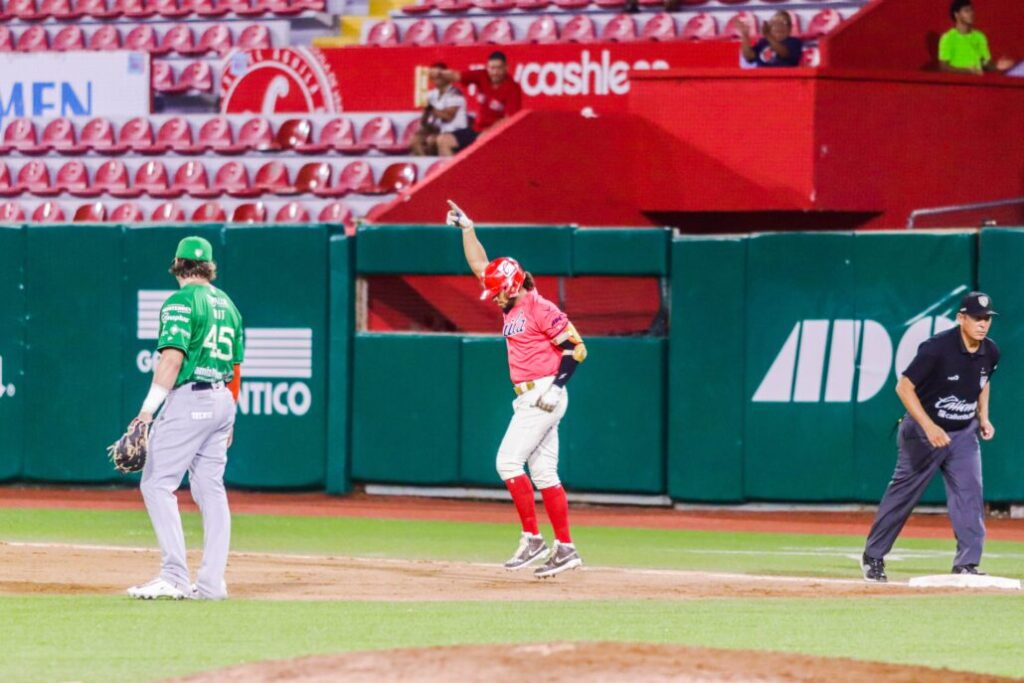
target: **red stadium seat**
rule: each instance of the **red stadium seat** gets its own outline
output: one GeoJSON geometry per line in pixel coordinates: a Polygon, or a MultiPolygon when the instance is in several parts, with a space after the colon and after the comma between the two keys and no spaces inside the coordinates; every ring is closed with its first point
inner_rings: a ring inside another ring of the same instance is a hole
{"type": "Polygon", "coordinates": [[[121,8],[115,4],[112,6],[108,7],[107,0],[77,0],[76,5],[76,9],[84,16],[99,19],[112,19],[120,16],[122,12],[121,8]]]}
{"type": "Polygon", "coordinates": [[[578,14],[570,19],[564,26],[560,38],[560,42],[567,43],[580,43],[591,42],[596,39],[596,29],[592,19],[588,16],[584,14],[578,14]]]}
{"type": "Polygon", "coordinates": [[[135,223],[145,221],[144,212],[135,204],[131,202],[125,202],[114,208],[108,215],[108,222],[127,223],[135,223]]]}
{"type": "Polygon", "coordinates": [[[190,124],[184,117],[176,116],[165,121],[160,127],[156,135],[155,147],[165,151],[172,151],[179,154],[193,155],[202,153],[205,147],[194,143],[190,124]]]}
{"type": "Polygon", "coordinates": [[[424,178],[429,177],[436,173],[440,172],[447,164],[449,160],[442,158],[432,163],[426,170],[424,174],[424,178]]]}
{"type": "Polygon", "coordinates": [[[461,13],[470,10],[473,6],[472,2],[465,0],[435,0],[435,9],[447,13],[461,13]]]}
{"type": "Polygon", "coordinates": [[[272,161],[264,164],[257,170],[253,182],[253,187],[261,193],[270,193],[283,195],[294,194],[295,190],[291,182],[287,166],[278,161],[272,161]]]}
{"type": "Polygon", "coordinates": [[[178,4],[177,0],[147,0],[150,5],[160,17],[170,19],[181,18],[191,13],[191,9],[187,6],[182,6],[178,4]]]}
{"type": "Polygon", "coordinates": [[[17,175],[17,186],[24,192],[46,196],[53,194],[51,180],[49,170],[45,163],[37,160],[33,160],[23,165],[17,175]]]}
{"type": "Polygon", "coordinates": [[[141,190],[129,187],[129,178],[128,171],[124,163],[119,160],[109,160],[98,167],[94,176],[91,188],[99,193],[106,192],[115,196],[130,198],[138,197],[142,194],[141,190]]]}
{"type": "Polygon", "coordinates": [[[24,21],[32,21],[45,18],[45,15],[38,12],[36,5],[35,0],[9,0],[6,9],[9,15],[24,21]]]}
{"type": "Polygon", "coordinates": [[[718,28],[717,21],[711,14],[705,13],[700,13],[693,16],[686,22],[680,35],[680,38],[686,40],[702,40],[715,38],[718,34],[718,28]]]}
{"type": "Polygon", "coordinates": [[[152,213],[150,221],[155,222],[185,222],[185,214],[179,205],[174,202],[166,202],[157,206],[152,213]]]}
{"type": "Polygon", "coordinates": [[[515,42],[515,34],[512,24],[507,20],[503,18],[497,18],[487,23],[480,32],[479,43],[492,44],[509,44],[515,42]]]}
{"type": "Polygon", "coordinates": [[[550,4],[550,0],[516,0],[516,5],[518,9],[528,12],[538,12],[547,8],[550,4]]]}
{"type": "Polygon", "coordinates": [[[95,203],[85,204],[78,207],[75,212],[72,219],[73,222],[105,222],[107,214],[105,206],[99,202],[93,202],[95,203]]]}
{"type": "Polygon", "coordinates": [[[122,42],[121,35],[116,26],[107,24],[97,28],[89,38],[88,43],[88,49],[99,51],[107,51],[118,50],[122,48],[122,42]]]}
{"type": "Polygon", "coordinates": [[[0,196],[5,197],[10,197],[22,194],[23,190],[16,183],[12,182],[11,174],[6,164],[0,161],[0,196]]]}
{"type": "Polygon", "coordinates": [[[294,191],[299,194],[310,193],[314,193],[319,189],[329,187],[332,173],[330,164],[322,162],[314,162],[303,165],[298,171],[294,185],[294,191]]]}
{"type": "Polygon", "coordinates": [[[174,71],[170,63],[166,61],[153,61],[151,64],[151,81],[153,90],[159,93],[175,94],[185,92],[189,87],[176,81],[174,71]]]}
{"type": "MultiPolygon", "coordinates": [[[[752,0],[718,0],[719,4],[730,5],[746,4],[752,0]]],[[[786,0],[764,0],[772,3],[772,1],[777,2],[784,1],[786,0]]]]}
{"type": "Polygon", "coordinates": [[[654,11],[656,7],[659,9],[663,8],[664,3],[663,0],[639,0],[638,4],[641,11],[654,11]]]}
{"type": "Polygon", "coordinates": [[[229,8],[226,4],[222,3],[217,0],[186,0],[185,4],[190,7],[192,13],[200,17],[209,18],[221,17],[229,12],[229,8]]]}
{"type": "Polygon", "coordinates": [[[296,202],[288,202],[277,211],[274,218],[274,223],[308,223],[311,219],[309,212],[300,204],[296,202]]]}
{"type": "Polygon", "coordinates": [[[740,12],[730,18],[725,27],[720,37],[727,39],[739,39],[741,35],[738,26],[740,22],[746,23],[750,28],[751,37],[755,37],[759,35],[760,27],[756,16],[751,12],[740,12]]]}
{"type": "Polygon", "coordinates": [[[182,70],[179,80],[179,85],[183,85],[188,90],[193,90],[204,93],[209,93],[213,91],[213,76],[212,69],[209,63],[204,61],[196,61],[191,63],[182,70]]]}
{"type": "Polygon", "coordinates": [[[41,14],[61,21],[65,21],[77,19],[82,16],[82,12],[68,0],[42,0],[39,6],[41,14]]]}
{"type": "Polygon", "coordinates": [[[255,24],[247,27],[239,34],[236,45],[237,49],[264,49],[272,47],[272,38],[268,28],[260,24],[255,24]]]}
{"type": "Polygon", "coordinates": [[[83,150],[92,150],[105,155],[124,153],[129,148],[116,144],[113,128],[110,122],[104,118],[95,118],[86,123],[82,128],[79,137],[79,148],[83,150]]]}
{"type": "Polygon", "coordinates": [[[226,3],[230,10],[237,15],[247,17],[253,17],[262,15],[267,12],[267,8],[266,3],[261,0],[220,0],[226,3]]]}
{"type": "MultiPolygon", "coordinates": [[[[197,207],[193,213],[191,220],[194,222],[223,222],[227,220],[226,213],[219,203],[215,202],[207,202],[197,207]]],[[[184,216],[182,214],[182,219],[178,220],[183,220],[184,216]]]]}
{"type": "Polygon", "coordinates": [[[200,161],[188,161],[180,166],[175,173],[171,188],[194,197],[205,198],[211,198],[219,196],[221,192],[210,187],[209,178],[205,167],[200,161]]]}
{"type": "Polygon", "coordinates": [[[474,6],[486,12],[502,12],[512,10],[516,8],[516,0],[473,0],[474,6]]]}
{"type": "Polygon", "coordinates": [[[120,9],[122,15],[127,18],[138,19],[142,19],[152,17],[156,14],[156,10],[149,3],[144,0],[115,0],[116,7],[120,9]]]}
{"type": "Polygon", "coordinates": [[[158,50],[158,43],[156,33],[153,27],[148,24],[141,24],[130,30],[124,38],[124,47],[129,50],[151,52],[158,50]]]}
{"type": "Polygon", "coordinates": [[[56,174],[54,185],[57,194],[66,192],[80,196],[98,196],[98,194],[89,195],[81,194],[83,192],[88,192],[90,187],[90,180],[88,170],[82,161],[75,160],[67,162],[59,168],[56,174]]]}
{"type": "Polygon", "coordinates": [[[642,30],[641,35],[642,39],[654,41],[670,41],[676,39],[676,27],[675,20],[669,13],[659,13],[647,21],[642,30]]]}
{"type": "Polygon", "coordinates": [[[65,214],[60,206],[50,201],[46,201],[38,206],[32,214],[31,221],[41,223],[61,223],[66,222],[65,214]]]}
{"type": "Polygon", "coordinates": [[[360,131],[359,138],[359,144],[371,148],[378,149],[382,147],[388,147],[396,145],[396,135],[393,123],[389,117],[385,116],[377,116],[370,119],[365,123],[360,131]]]}
{"type": "Polygon", "coordinates": [[[267,212],[265,206],[262,202],[257,202],[253,203],[247,203],[238,205],[235,209],[231,217],[231,222],[236,223],[263,223],[267,222],[267,212]]]}
{"type": "Polygon", "coordinates": [[[820,59],[821,57],[819,47],[814,46],[804,48],[801,55],[800,66],[804,67],[813,68],[820,66],[820,59]]]}
{"type": "Polygon", "coordinates": [[[253,188],[250,182],[248,171],[244,164],[236,161],[224,163],[215,175],[212,187],[233,197],[257,197],[261,192],[253,188]]]}
{"type": "Polygon", "coordinates": [[[16,45],[17,51],[24,52],[44,52],[50,50],[49,36],[44,26],[34,25],[22,32],[18,38],[16,45]]]}
{"type": "Polygon", "coordinates": [[[266,0],[266,4],[269,11],[278,16],[294,16],[302,13],[305,9],[303,5],[296,0],[266,0]]]}
{"type": "Polygon", "coordinates": [[[220,116],[209,119],[201,126],[198,132],[198,145],[219,154],[226,155],[238,154],[246,150],[248,146],[234,142],[231,124],[227,118],[220,116]]]}
{"type": "Polygon", "coordinates": [[[195,48],[195,42],[193,33],[190,27],[185,24],[176,24],[166,31],[161,39],[157,50],[157,54],[167,54],[173,52],[184,55],[191,54],[195,48]]]}
{"type": "Polygon", "coordinates": [[[25,219],[25,214],[23,209],[18,204],[11,202],[0,203],[0,222],[10,223],[13,222],[23,222],[25,219]]]}
{"type": "Polygon", "coordinates": [[[399,44],[398,37],[398,29],[396,23],[390,20],[378,22],[371,27],[367,35],[366,44],[368,45],[384,47],[389,46],[395,46],[399,44]]]}
{"type": "Polygon", "coordinates": [[[368,148],[357,143],[354,126],[348,118],[339,117],[330,120],[321,128],[318,141],[297,145],[295,149],[298,153],[309,154],[318,154],[332,151],[344,153],[364,153],[368,148]]]}
{"type": "Polygon", "coordinates": [[[268,151],[273,149],[274,145],[273,131],[270,123],[265,118],[253,118],[246,121],[239,129],[237,143],[247,149],[254,151],[268,151]]]}
{"type": "Polygon", "coordinates": [[[432,46],[437,44],[436,26],[430,19],[421,19],[412,23],[406,30],[401,41],[401,45],[424,46],[432,46]]]}
{"type": "Polygon", "coordinates": [[[404,129],[400,138],[395,142],[391,144],[382,143],[377,145],[377,150],[388,154],[405,154],[409,153],[413,139],[420,126],[420,120],[417,118],[410,121],[404,129]]]}
{"type": "Polygon", "coordinates": [[[637,39],[637,33],[636,22],[632,16],[625,14],[618,14],[606,23],[602,32],[601,40],[611,42],[629,42],[637,39]]]}
{"type": "Polygon", "coordinates": [[[44,153],[47,149],[47,145],[40,145],[37,138],[37,133],[34,122],[30,119],[19,117],[10,122],[4,130],[3,140],[0,144],[0,153],[6,153],[13,150],[23,154],[36,155],[44,153]]]}
{"type": "Polygon", "coordinates": [[[831,31],[844,21],[842,16],[838,11],[830,9],[826,9],[819,12],[812,17],[805,32],[802,37],[810,39],[819,37],[831,31]]]}
{"type": "Polygon", "coordinates": [[[414,163],[404,162],[398,162],[390,165],[386,167],[381,177],[380,181],[370,194],[384,194],[396,192],[416,184],[418,172],[417,167],[414,163]]]}
{"type": "Polygon", "coordinates": [[[206,29],[201,35],[198,41],[189,53],[198,55],[212,53],[222,56],[226,54],[232,48],[232,39],[231,32],[225,24],[217,24],[206,29]]]}
{"type": "Polygon", "coordinates": [[[421,14],[431,12],[434,8],[434,4],[433,0],[418,0],[418,2],[414,4],[401,7],[401,11],[406,14],[421,14]]]}
{"type": "Polygon", "coordinates": [[[137,169],[134,180],[134,187],[153,197],[160,198],[175,198],[182,195],[183,191],[171,186],[168,172],[163,162],[156,160],[145,162],[137,169]]]}
{"type": "Polygon", "coordinates": [[[310,10],[316,12],[323,13],[327,11],[326,4],[326,0],[294,0],[296,4],[306,10],[310,10]]]}
{"type": "Polygon", "coordinates": [[[611,11],[620,10],[626,6],[626,0],[595,0],[594,4],[603,11],[611,11]]]}
{"type": "Polygon", "coordinates": [[[590,0],[554,0],[554,4],[562,10],[577,10],[585,8],[590,4],[590,0]]]}
{"type": "Polygon", "coordinates": [[[340,197],[353,192],[369,194],[373,192],[376,186],[372,169],[365,161],[354,161],[344,167],[338,177],[336,184],[330,187],[320,188],[314,192],[317,196],[328,197],[340,197]]]}
{"type": "Polygon", "coordinates": [[[441,45],[472,45],[476,43],[476,30],[474,24],[470,21],[466,19],[457,19],[447,26],[443,34],[441,41],[441,45]]]}
{"type": "Polygon", "coordinates": [[[135,117],[122,124],[118,134],[118,145],[143,154],[154,154],[164,151],[155,144],[155,137],[151,122],[145,117],[135,117]]]}
{"type": "Polygon", "coordinates": [[[800,16],[792,11],[786,11],[786,13],[789,17],[791,22],[791,35],[798,36],[802,35],[802,26],[800,16]]]}
{"type": "Polygon", "coordinates": [[[323,223],[351,225],[353,221],[353,217],[351,209],[342,202],[331,202],[323,207],[318,216],[318,221],[323,223]]]}
{"type": "Polygon", "coordinates": [[[529,25],[525,42],[530,43],[553,43],[558,41],[559,34],[557,22],[550,16],[541,16],[535,20],[529,25]]]}
{"type": "Polygon", "coordinates": [[[287,119],[280,126],[275,137],[274,149],[283,150],[291,150],[301,145],[306,145],[312,143],[312,123],[307,119],[287,119]]]}
{"type": "Polygon", "coordinates": [[[10,52],[15,50],[15,44],[14,37],[9,28],[5,26],[0,25],[0,52],[10,52]]]}
{"type": "Polygon", "coordinates": [[[65,51],[82,50],[86,49],[85,37],[81,28],[77,25],[72,24],[64,27],[58,31],[54,37],[52,45],[54,50],[61,51],[65,51]]]}

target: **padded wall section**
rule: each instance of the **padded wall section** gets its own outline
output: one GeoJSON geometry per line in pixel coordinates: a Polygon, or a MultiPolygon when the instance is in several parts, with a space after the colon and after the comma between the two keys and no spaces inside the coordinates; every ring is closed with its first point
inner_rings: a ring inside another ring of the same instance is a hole
{"type": "Polygon", "coordinates": [[[24,279],[25,241],[26,230],[19,226],[0,226],[0,436],[0,481],[15,479],[21,474],[24,443],[24,342],[25,302],[24,279]]]}
{"type": "Polygon", "coordinates": [[[667,275],[669,263],[668,255],[671,232],[666,228],[644,229],[623,229],[596,228],[575,230],[573,242],[573,272],[577,274],[598,275],[667,275]]]}
{"type": "Polygon", "coordinates": [[[347,492],[350,488],[349,470],[350,458],[352,360],[354,256],[353,240],[342,236],[332,236],[329,243],[330,289],[328,323],[329,327],[328,344],[328,396],[326,426],[327,441],[326,488],[328,493],[338,494],[347,492]]]}
{"type": "Polygon", "coordinates": [[[465,484],[495,486],[501,485],[495,462],[498,449],[513,413],[512,404],[515,397],[510,378],[504,338],[495,336],[468,336],[463,338],[461,352],[460,403],[460,425],[461,443],[460,478],[465,484]]]}

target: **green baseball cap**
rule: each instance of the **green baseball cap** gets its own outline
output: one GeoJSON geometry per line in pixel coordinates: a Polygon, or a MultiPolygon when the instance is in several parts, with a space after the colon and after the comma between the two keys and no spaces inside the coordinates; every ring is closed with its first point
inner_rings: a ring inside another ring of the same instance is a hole
{"type": "Polygon", "coordinates": [[[183,239],[179,242],[175,256],[178,258],[199,261],[213,261],[212,244],[207,239],[197,236],[190,236],[183,239]]]}

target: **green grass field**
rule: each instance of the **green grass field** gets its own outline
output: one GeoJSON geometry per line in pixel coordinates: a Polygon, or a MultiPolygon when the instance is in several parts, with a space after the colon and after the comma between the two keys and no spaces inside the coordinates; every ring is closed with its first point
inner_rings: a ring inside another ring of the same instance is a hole
{"type": "MultiPolygon", "coordinates": [[[[120,596],[0,597],[0,681],[133,681],[150,680],[254,660],[356,650],[438,645],[563,640],[621,640],[774,650],[922,665],[1011,676],[1024,676],[1024,596],[1004,594],[823,599],[735,598],[680,601],[498,602],[471,601],[395,603],[232,600],[224,603],[139,603],[120,596]]],[[[853,578],[859,575],[854,559],[864,540],[858,537],[644,530],[581,526],[575,538],[589,564],[594,565],[853,578]]],[[[492,562],[503,559],[513,547],[517,531],[510,525],[304,517],[236,515],[233,548],[248,551],[492,562]]],[[[144,512],[0,509],[0,540],[155,546],[144,512]]],[[[953,542],[907,539],[898,545],[890,563],[892,579],[949,571],[953,542]]],[[[1000,575],[1024,578],[1024,543],[989,542],[984,568],[1000,575]]],[[[193,546],[199,538],[198,516],[185,514],[186,531],[193,546]]]]}

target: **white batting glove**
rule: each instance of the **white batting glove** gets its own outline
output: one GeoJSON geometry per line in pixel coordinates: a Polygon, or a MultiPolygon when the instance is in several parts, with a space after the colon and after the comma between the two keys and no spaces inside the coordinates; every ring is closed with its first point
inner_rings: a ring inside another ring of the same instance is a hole
{"type": "Polygon", "coordinates": [[[565,391],[564,387],[561,387],[553,384],[540,396],[535,405],[539,408],[547,412],[553,412],[561,401],[565,391]]]}
{"type": "Polygon", "coordinates": [[[452,201],[448,199],[448,203],[451,208],[447,214],[446,219],[447,225],[460,228],[464,230],[473,228],[475,223],[452,201]]]}

